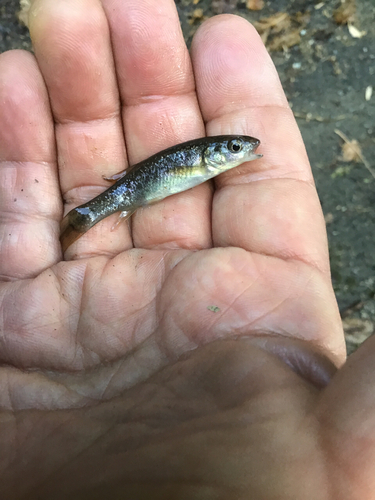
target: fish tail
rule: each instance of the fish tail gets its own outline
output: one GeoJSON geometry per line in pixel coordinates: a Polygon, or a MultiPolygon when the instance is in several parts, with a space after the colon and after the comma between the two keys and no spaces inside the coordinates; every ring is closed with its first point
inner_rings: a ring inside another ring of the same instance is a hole
{"type": "Polygon", "coordinates": [[[82,209],[81,207],[77,207],[69,212],[63,219],[61,223],[60,240],[63,252],[72,244],[97,223],[100,219],[93,217],[93,213],[88,209],[82,209]]]}

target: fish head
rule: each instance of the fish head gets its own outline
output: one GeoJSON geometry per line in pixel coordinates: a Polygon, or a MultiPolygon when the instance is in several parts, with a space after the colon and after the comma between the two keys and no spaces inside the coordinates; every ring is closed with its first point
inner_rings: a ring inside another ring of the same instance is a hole
{"type": "Polygon", "coordinates": [[[203,153],[203,161],[207,170],[213,174],[213,176],[237,166],[245,162],[253,160],[263,156],[255,153],[256,148],[259,146],[260,142],[258,139],[248,136],[222,136],[220,137],[216,137],[214,141],[206,147],[203,153]]]}

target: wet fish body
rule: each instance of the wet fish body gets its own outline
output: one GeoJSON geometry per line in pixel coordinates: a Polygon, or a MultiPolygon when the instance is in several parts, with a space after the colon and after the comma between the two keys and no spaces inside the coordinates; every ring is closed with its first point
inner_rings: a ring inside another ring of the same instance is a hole
{"type": "Polygon", "coordinates": [[[259,140],[248,136],[217,136],[202,138],[186,142],[169,148],[160,152],[137,164],[126,171],[116,175],[111,179],[118,179],[115,183],[102,193],[88,202],[70,211],[64,218],[61,224],[61,243],[64,250],[97,223],[115,212],[121,212],[120,218],[127,218],[138,208],[154,203],[174,194],[187,190],[247,161],[262,157],[254,152],[259,144],[259,140]]]}

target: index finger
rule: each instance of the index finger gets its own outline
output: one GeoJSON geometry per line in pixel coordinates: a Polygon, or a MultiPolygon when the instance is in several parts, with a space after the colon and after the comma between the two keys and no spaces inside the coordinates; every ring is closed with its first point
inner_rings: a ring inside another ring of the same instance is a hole
{"type": "Polygon", "coordinates": [[[224,174],[217,179],[213,206],[212,225],[214,246],[236,246],[255,252],[282,258],[295,258],[317,267],[325,273],[329,274],[329,261],[324,220],[305,149],[299,130],[288,104],[273,63],[255,29],[244,19],[234,16],[219,16],[206,22],[195,35],[192,47],[192,58],[197,84],[197,92],[208,135],[229,134],[243,134],[257,137],[262,142],[257,152],[263,153],[263,158],[239,167],[224,174]]]}

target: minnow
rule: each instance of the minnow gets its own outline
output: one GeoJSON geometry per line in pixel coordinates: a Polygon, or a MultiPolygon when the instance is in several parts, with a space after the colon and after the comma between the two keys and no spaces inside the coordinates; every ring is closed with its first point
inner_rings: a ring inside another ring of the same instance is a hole
{"type": "Polygon", "coordinates": [[[195,139],[166,149],[111,177],[104,179],[116,182],[105,191],[86,203],[79,206],[70,211],[62,220],[60,241],[64,251],[75,241],[101,220],[116,212],[120,212],[119,220],[126,220],[139,208],[154,203],[174,194],[185,191],[245,162],[259,158],[263,155],[254,153],[261,141],[252,137],[240,135],[224,135],[195,139]]]}

